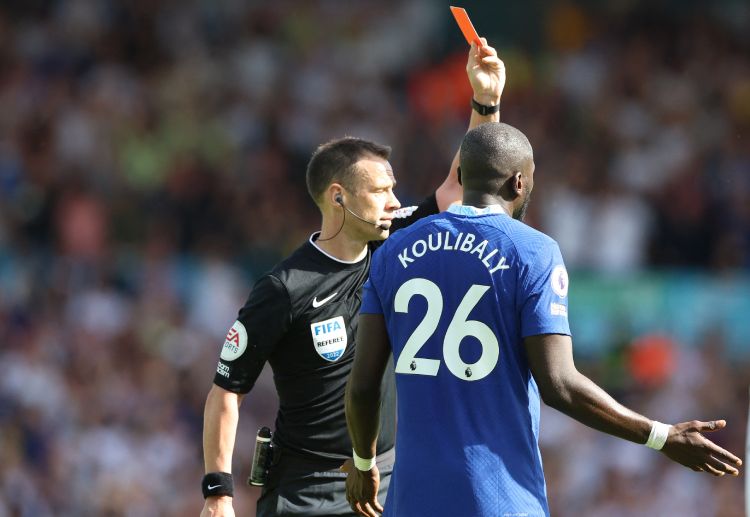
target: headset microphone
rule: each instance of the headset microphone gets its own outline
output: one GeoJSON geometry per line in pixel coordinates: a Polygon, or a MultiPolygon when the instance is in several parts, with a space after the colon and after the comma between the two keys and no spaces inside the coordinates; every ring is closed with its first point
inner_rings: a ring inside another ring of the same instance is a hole
{"type": "Polygon", "coordinates": [[[364,219],[344,205],[342,196],[338,193],[334,199],[337,203],[354,217],[359,220],[368,224],[372,225],[381,230],[387,230],[391,227],[364,219]]]}

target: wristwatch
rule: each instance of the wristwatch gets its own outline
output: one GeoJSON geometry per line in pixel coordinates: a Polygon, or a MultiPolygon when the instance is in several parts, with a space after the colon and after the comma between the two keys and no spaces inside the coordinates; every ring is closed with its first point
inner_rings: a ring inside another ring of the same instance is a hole
{"type": "Polygon", "coordinates": [[[472,98],[471,103],[472,108],[480,114],[480,115],[485,116],[493,114],[499,112],[500,108],[500,104],[492,106],[482,105],[472,98]]]}

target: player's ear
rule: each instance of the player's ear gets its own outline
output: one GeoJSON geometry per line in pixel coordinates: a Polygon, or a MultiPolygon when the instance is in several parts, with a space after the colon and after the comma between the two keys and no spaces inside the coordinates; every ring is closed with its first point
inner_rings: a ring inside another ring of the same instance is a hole
{"type": "Polygon", "coordinates": [[[511,199],[515,199],[521,196],[525,187],[525,183],[521,173],[522,172],[518,171],[506,181],[506,187],[511,199]]]}

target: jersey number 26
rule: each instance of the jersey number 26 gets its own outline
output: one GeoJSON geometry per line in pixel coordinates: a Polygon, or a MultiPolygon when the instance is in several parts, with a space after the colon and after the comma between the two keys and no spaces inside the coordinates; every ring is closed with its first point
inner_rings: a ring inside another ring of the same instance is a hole
{"type": "MultiPolygon", "coordinates": [[[[465,381],[477,381],[487,376],[495,367],[499,359],[499,345],[496,337],[488,325],[479,321],[466,319],[490,286],[474,284],[469,288],[457,308],[446,331],[443,343],[443,355],[445,363],[452,374],[465,381]],[[482,348],[482,352],[476,363],[468,364],[462,360],[459,351],[461,343],[466,336],[472,336],[478,340],[482,348]]],[[[436,376],[440,365],[439,359],[417,358],[417,353],[437,329],[443,310],[443,297],[440,288],[432,281],[422,278],[413,278],[404,283],[396,292],[394,308],[397,313],[408,313],[409,300],[416,295],[424,297],[427,302],[427,309],[424,317],[406,342],[395,366],[395,372],[402,374],[436,376]]]]}

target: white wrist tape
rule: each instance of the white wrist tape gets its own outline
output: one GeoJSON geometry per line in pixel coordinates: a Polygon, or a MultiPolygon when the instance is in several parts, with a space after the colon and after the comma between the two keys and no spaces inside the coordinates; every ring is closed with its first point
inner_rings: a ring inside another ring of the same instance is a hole
{"type": "Polygon", "coordinates": [[[666,442],[671,426],[654,420],[647,442],[645,444],[646,446],[655,450],[661,450],[666,442]]]}
{"type": "Polygon", "coordinates": [[[353,449],[353,458],[354,464],[357,469],[361,471],[368,471],[372,469],[376,464],[376,458],[374,457],[368,459],[364,459],[358,456],[356,452],[353,449]]]}

